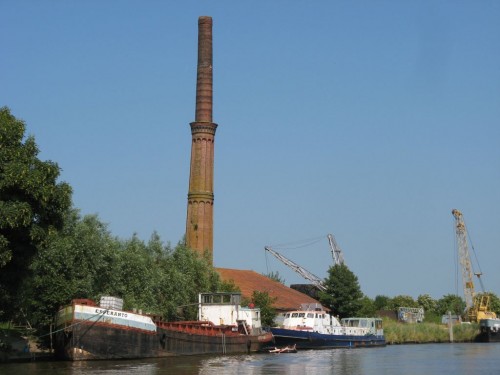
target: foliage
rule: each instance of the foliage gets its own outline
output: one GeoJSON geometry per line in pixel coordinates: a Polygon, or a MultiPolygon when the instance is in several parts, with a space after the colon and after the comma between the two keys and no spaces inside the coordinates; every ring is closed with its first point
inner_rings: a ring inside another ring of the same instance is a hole
{"type": "Polygon", "coordinates": [[[235,284],[234,280],[230,279],[232,280],[221,280],[219,284],[218,291],[223,292],[240,292],[241,294],[241,289],[235,284]]]}
{"type": "Polygon", "coordinates": [[[106,226],[94,215],[81,218],[76,210],[71,210],[65,216],[63,229],[59,233],[51,235],[47,242],[47,246],[36,255],[31,266],[32,276],[25,280],[21,299],[28,312],[31,323],[37,325],[46,325],[50,323],[54,313],[58,307],[69,302],[74,298],[86,298],[97,299],[101,295],[115,292],[117,285],[122,285],[117,273],[118,251],[119,244],[117,240],[112,238],[106,226]]]}
{"type": "Polygon", "coordinates": [[[410,296],[406,295],[397,295],[391,299],[388,305],[388,310],[398,311],[399,306],[400,307],[407,307],[414,308],[418,307],[418,305],[416,301],[410,296]]]}
{"type": "Polygon", "coordinates": [[[196,304],[199,292],[215,292],[220,290],[220,280],[219,276],[215,270],[210,264],[208,254],[202,257],[192,250],[186,247],[184,243],[179,243],[173,251],[167,250],[164,257],[160,263],[160,269],[161,274],[158,279],[158,287],[156,291],[156,296],[159,302],[155,311],[161,312],[164,318],[171,320],[177,318],[192,320],[196,318],[197,312],[196,304]],[[184,306],[182,311],[177,308],[184,306]]]}
{"type": "Polygon", "coordinates": [[[252,302],[256,307],[260,308],[261,314],[261,322],[263,326],[273,326],[275,318],[277,314],[275,309],[272,307],[277,298],[275,297],[271,297],[268,292],[254,291],[252,295],[251,300],[245,299],[242,302],[243,305],[248,305],[252,302]]]}
{"type": "Polygon", "coordinates": [[[449,294],[439,299],[436,304],[436,314],[441,315],[447,314],[448,311],[451,311],[452,314],[461,315],[465,310],[465,303],[461,297],[457,295],[449,294]]]}
{"type": "Polygon", "coordinates": [[[329,275],[324,284],[326,287],[326,291],[320,291],[319,296],[320,302],[331,310],[333,314],[338,316],[341,318],[357,315],[362,306],[363,293],[362,293],[356,275],[344,264],[336,264],[330,267],[328,271],[329,275]]]}
{"type": "Polygon", "coordinates": [[[274,272],[275,271],[271,271],[270,273],[264,275],[272,280],[276,281],[282,284],[285,284],[285,279],[280,275],[278,271],[274,272]]]}
{"type": "Polygon", "coordinates": [[[121,282],[116,288],[113,294],[119,296],[124,299],[124,309],[130,309],[134,308],[143,310],[147,312],[151,312],[157,308],[155,297],[159,274],[160,267],[154,267],[162,264],[162,260],[160,256],[159,263],[156,262],[158,255],[154,252],[142,241],[134,234],[131,239],[121,242],[118,254],[119,259],[118,266],[118,278],[121,282]]]}
{"type": "Polygon", "coordinates": [[[437,304],[437,301],[432,298],[429,294],[422,294],[417,297],[417,305],[425,309],[424,310],[426,315],[435,312],[437,304]]]}
{"type": "MultiPolygon", "coordinates": [[[[500,300],[498,296],[494,293],[488,292],[489,293],[484,293],[486,294],[490,296],[489,305],[489,311],[495,312],[497,316],[500,316],[500,300]]],[[[483,293],[478,293],[478,296],[481,296],[483,293]]]]}
{"type": "Polygon", "coordinates": [[[374,306],[377,311],[382,310],[389,310],[389,306],[391,301],[391,298],[387,296],[383,295],[377,295],[374,300],[374,306]]]}
{"type": "Polygon", "coordinates": [[[71,204],[71,188],[67,183],[57,183],[60,171],[57,164],[50,161],[40,161],[37,156],[39,152],[33,136],[29,136],[25,139],[25,126],[24,122],[15,118],[7,107],[1,107],[0,112],[0,270],[0,306],[10,307],[10,311],[6,311],[7,318],[11,317],[16,308],[15,304],[20,284],[27,275],[29,266],[33,257],[44,245],[48,237],[58,230],[62,226],[63,216],[71,204]]]}
{"type": "Polygon", "coordinates": [[[377,315],[377,310],[374,301],[367,296],[363,296],[360,301],[361,302],[361,306],[359,310],[356,314],[356,316],[363,317],[373,317],[377,315]]]}
{"type": "Polygon", "coordinates": [[[424,308],[424,322],[431,323],[435,323],[439,324],[441,321],[441,316],[438,314],[436,312],[437,301],[428,294],[422,294],[417,297],[417,302],[418,306],[424,308]]]}

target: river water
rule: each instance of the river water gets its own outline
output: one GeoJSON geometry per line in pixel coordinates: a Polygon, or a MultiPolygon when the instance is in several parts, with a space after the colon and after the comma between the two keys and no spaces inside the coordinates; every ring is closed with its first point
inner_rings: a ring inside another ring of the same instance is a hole
{"type": "Polygon", "coordinates": [[[110,361],[64,362],[42,362],[0,364],[0,375],[54,375],[78,374],[107,375],[137,374],[144,375],[171,374],[192,375],[219,375],[242,374],[262,375],[323,374],[353,375],[360,374],[415,374],[451,374],[455,375],[468,374],[500,374],[500,344],[490,343],[449,344],[391,345],[384,348],[360,349],[340,349],[309,351],[285,354],[267,354],[177,357],[158,359],[110,361]]]}

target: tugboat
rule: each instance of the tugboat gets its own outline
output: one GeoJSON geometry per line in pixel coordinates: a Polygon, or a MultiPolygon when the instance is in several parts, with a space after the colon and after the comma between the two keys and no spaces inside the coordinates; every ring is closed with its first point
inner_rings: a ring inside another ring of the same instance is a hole
{"type": "Polygon", "coordinates": [[[123,300],[113,297],[102,297],[98,306],[94,301],[86,299],[73,300],[71,304],[59,310],[56,319],[55,340],[55,353],[57,358],[67,360],[122,359],[161,357],[182,355],[245,353],[261,351],[272,343],[272,334],[264,331],[261,326],[260,309],[241,306],[241,293],[200,293],[198,304],[198,321],[188,321],[166,322],[159,317],[136,311],[123,311],[123,300]]]}
{"type": "Polygon", "coordinates": [[[270,329],[275,339],[276,346],[287,346],[294,345],[298,349],[317,349],[340,348],[375,347],[385,346],[386,344],[382,326],[382,319],[378,318],[345,318],[340,321],[335,317],[327,313],[320,304],[302,304],[300,310],[292,311],[286,313],[281,327],[274,327],[270,329]]]}

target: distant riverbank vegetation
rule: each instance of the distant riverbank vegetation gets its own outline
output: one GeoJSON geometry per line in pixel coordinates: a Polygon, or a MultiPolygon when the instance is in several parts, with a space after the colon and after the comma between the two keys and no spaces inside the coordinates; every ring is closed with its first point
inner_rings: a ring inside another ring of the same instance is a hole
{"type": "Polygon", "coordinates": [[[443,343],[450,342],[451,338],[455,342],[473,342],[479,331],[478,323],[464,324],[454,324],[452,328],[454,333],[450,337],[449,327],[443,324],[431,323],[424,323],[408,324],[402,323],[389,319],[384,319],[384,332],[387,344],[429,343],[443,343]]]}
{"type": "MultiPolygon", "coordinates": [[[[383,295],[377,295],[374,299],[364,296],[360,299],[360,305],[358,313],[363,316],[372,316],[383,313],[390,313],[386,316],[393,316],[395,320],[399,318],[397,315],[399,307],[414,308],[422,308],[424,312],[423,322],[440,324],[442,320],[442,316],[450,313],[453,315],[460,316],[464,314],[466,306],[464,300],[460,296],[452,294],[446,295],[439,299],[433,299],[429,294],[421,294],[416,299],[407,295],[399,295],[391,298],[383,295]]],[[[500,314],[500,300],[496,294],[492,293],[487,293],[490,297],[490,304],[489,309],[497,314],[500,314]]]]}

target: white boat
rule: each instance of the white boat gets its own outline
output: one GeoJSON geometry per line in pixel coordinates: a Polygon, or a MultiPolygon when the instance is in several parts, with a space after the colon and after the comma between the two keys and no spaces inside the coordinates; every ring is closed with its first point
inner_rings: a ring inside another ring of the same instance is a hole
{"type": "Polygon", "coordinates": [[[270,328],[277,346],[285,346],[296,345],[296,349],[318,349],[348,347],[362,347],[385,346],[386,344],[382,326],[382,319],[378,318],[355,317],[349,318],[345,318],[340,321],[335,317],[327,313],[320,304],[302,304],[301,309],[285,313],[282,326],[270,328]]]}

